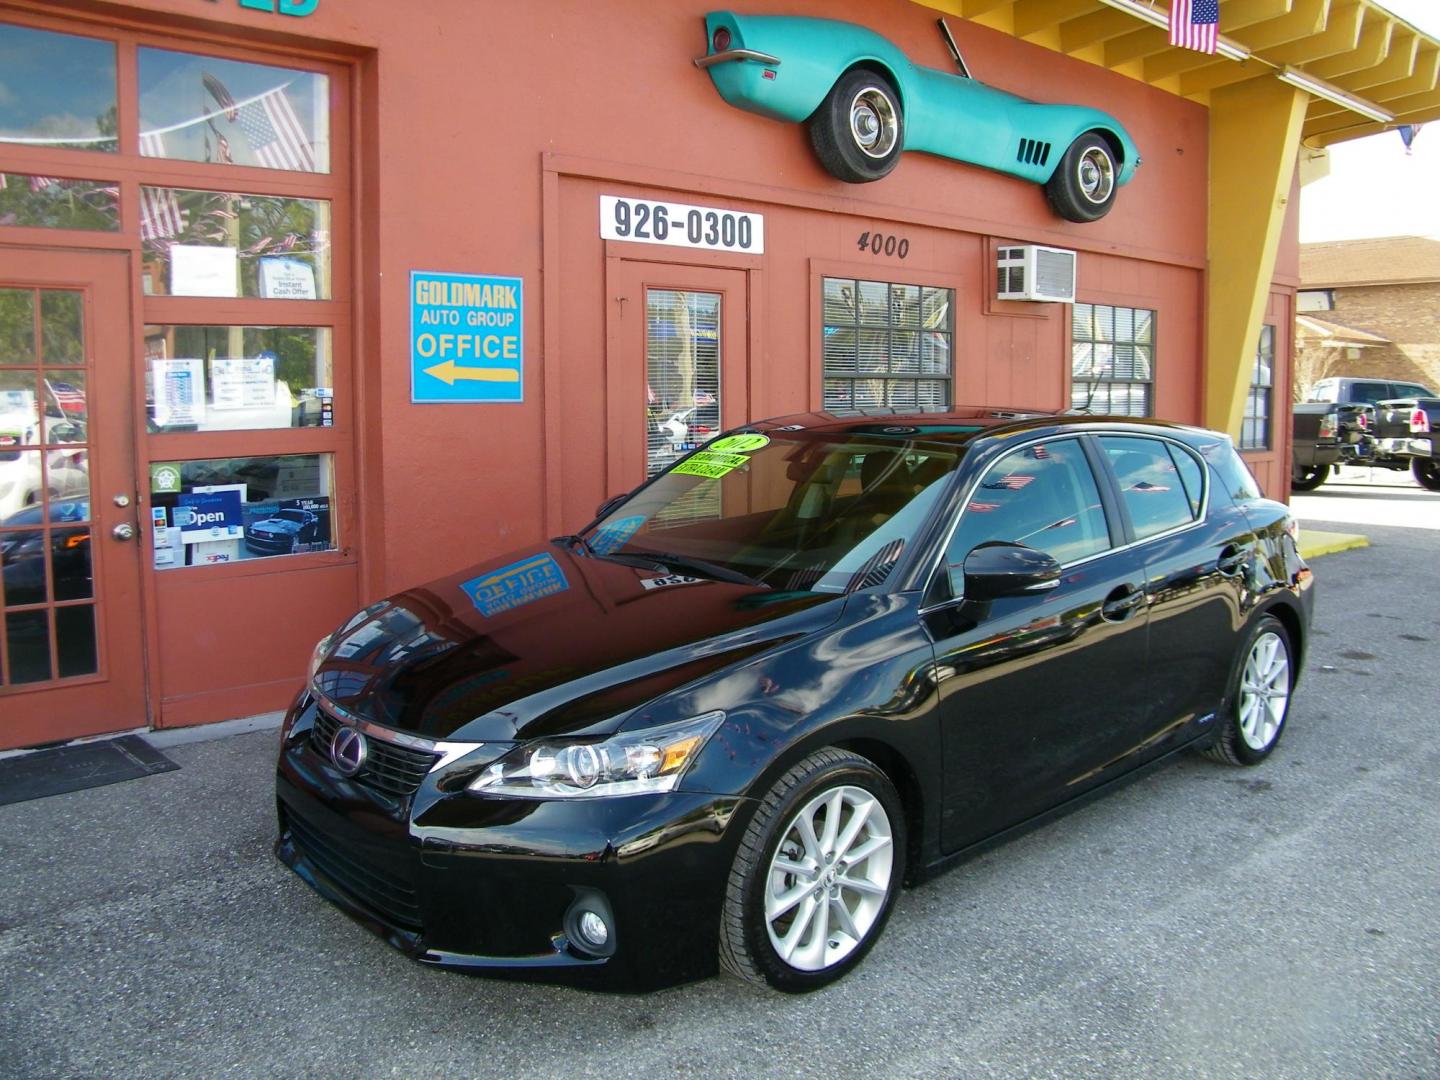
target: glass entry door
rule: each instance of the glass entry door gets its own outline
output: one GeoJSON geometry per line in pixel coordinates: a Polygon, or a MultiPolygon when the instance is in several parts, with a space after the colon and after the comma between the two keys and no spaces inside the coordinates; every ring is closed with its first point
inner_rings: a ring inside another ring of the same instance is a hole
{"type": "Polygon", "coordinates": [[[147,723],[136,509],[126,255],[11,249],[0,250],[0,749],[142,726],[147,723]]]}
{"type": "Polygon", "coordinates": [[[646,312],[646,351],[647,477],[657,474],[679,457],[712,438],[719,431],[721,386],[720,363],[720,318],[724,297],[719,293],[648,287],[645,292],[646,312]]]}
{"type": "Polygon", "coordinates": [[[653,476],[725,429],[749,419],[746,323],[746,273],[740,270],[679,266],[625,260],[619,273],[620,301],[614,312],[620,320],[617,349],[609,357],[608,455],[610,491],[626,490],[653,476]]]}

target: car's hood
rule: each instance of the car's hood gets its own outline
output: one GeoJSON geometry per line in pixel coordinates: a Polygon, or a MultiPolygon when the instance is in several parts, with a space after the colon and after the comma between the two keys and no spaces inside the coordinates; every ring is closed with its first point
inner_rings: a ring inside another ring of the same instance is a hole
{"type": "Polygon", "coordinates": [[[328,701],[359,718],[436,739],[488,741],[614,730],[639,706],[781,644],[830,625],[843,609],[843,597],[673,576],[574,551],[561,543],[548,543],[396,595],[362,612],[336,634],[312,684],[328,701]]]}

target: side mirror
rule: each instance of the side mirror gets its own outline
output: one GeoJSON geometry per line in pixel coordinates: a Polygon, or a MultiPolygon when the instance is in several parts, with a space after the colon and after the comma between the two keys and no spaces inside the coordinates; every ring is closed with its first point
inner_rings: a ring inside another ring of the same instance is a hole
{"type": "Polygon", "coordinates": [[[629,497],[629,493],[621,493],[613,496],[601,503],[596,509],[595,516],[597,520],[605,517],[622,503],[629,497]]]}
{"type": "Polygon", "coordinates": [[[1019,544],[1007,542],[989,542],[975,547],[964,560],[964,596],[967,601],[983,602],[1058,587],[1062,570],[1057,561],[1048,554],[1019,544]]]}

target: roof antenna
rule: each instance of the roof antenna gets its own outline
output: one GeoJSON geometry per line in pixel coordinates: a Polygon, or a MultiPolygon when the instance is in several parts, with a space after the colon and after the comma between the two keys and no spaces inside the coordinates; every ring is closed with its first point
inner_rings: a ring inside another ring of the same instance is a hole
{"type": "Polygon", "coordinates": [[[968,79],[973,78],[966,64],[955,40],[943,17],[936,20],[937,24],[958,69],[960,76],[968,79]]]}

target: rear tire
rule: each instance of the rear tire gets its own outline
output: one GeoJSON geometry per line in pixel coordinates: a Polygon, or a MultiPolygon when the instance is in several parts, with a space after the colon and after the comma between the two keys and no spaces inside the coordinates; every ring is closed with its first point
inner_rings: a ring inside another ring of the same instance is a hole
{"type": "Polygon", "coordinates": [[[905,862],[905,820],[899,797],[885,774],[866,757],[827,747],[807,757],[785,773],[763,799],[742,838],[732,866],[721,917],[719,959],[724,969],[751,983],[791,993],[812,991],[841,977],[861,962],[882,932],[900,888],[905,862]]]}
{"type": "Polygon", "coordinates": [[[1045,192],[1052,207],[1059,216],[1073,222],[1084,223],[1098,220],[1109,212],[1115,200],[1120,169],[1114,150],[1107,139],[1093,131],[1075,138],[1045,185],[1045,192]]]}
{"type": "Polygon", "coordinates": [[[904,145],[904,118],[898,94],[887,79],[869,70],[857,69],[846,73],[835,84],[807,123],[812,146],[822,166],[835,178],[851,183],[873,182],[889,174],[897,164],[904,145]]]}
{"type": "Polygon", "coordinates": [[[1412,475],[1418,484],[1430,491],[1440,491],[1440,461],[1429,458],[1413,458],[1411,464],[1412,475]]]}
{"type": "Polygon", "coordinates": [[[1275,618],[1267,615],[1258,620],[1245,639],[1238,673],[1213,743],[1203,749],[1205,755],[1222,763],[1240,766],[1256,765],[1271,754],[1284,730],[1295,677],[1292,643],[1283,625],[1275,618]]]}
{"type": "Polygon", "coordinates": [[[1291,491],[1311,491],[1317,489],[1330,475],[1331,467],[1327,465],[1319,466],[1296,467],[1292,474],[1291,491]]]}

